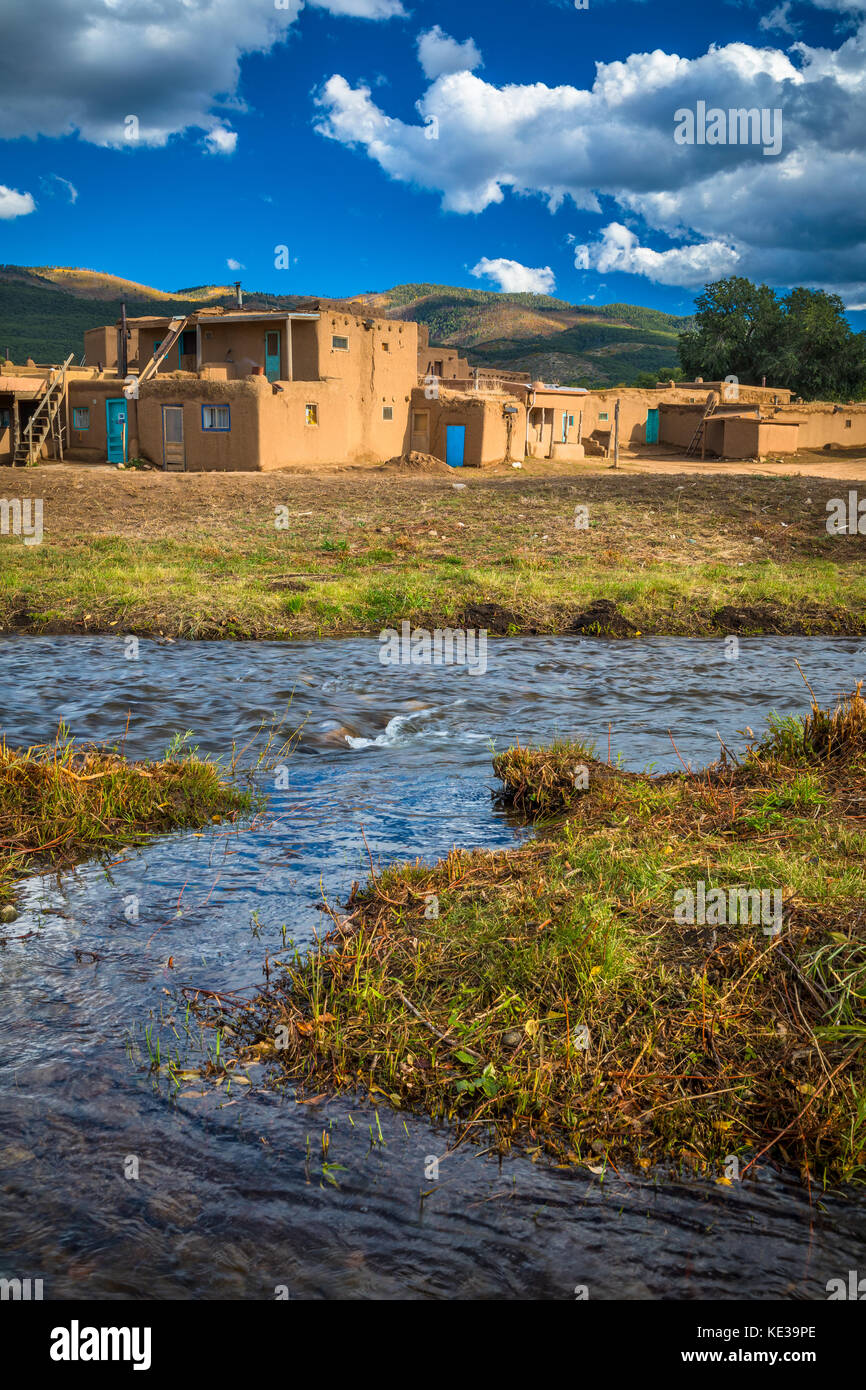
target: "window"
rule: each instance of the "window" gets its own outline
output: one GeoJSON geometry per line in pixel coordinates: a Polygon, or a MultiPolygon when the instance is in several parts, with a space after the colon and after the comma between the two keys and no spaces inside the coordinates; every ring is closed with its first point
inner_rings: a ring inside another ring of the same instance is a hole
{"type": "Polygon", "coordinates": [[[84,431],[89,430],[90,426],[90,408],[85,406],[83,407],[73,407],[73,430],[84,431]]]}
{"type": "Polygon", "coordinates": [[[194,355],[197,349],[196,336],[196,330],[184,330],[181,335],[179,350],[180,356],[194,355]]]}
{"type": "Polygon", "coordinates": [[[394,417],[393,412],[393,406],[383,406],[383,420],[388,421],[392,421],[394,417]]]}
{"type": "Polygon", "coordinates": [[[202,431],[228,432],[230,428],[230,407],[226,405],[210,406],[204,405],[202,409],[202,431]]]}
{"type": "Polygon", "coordinates": [[[384,351],[390,351],[390,343],[386,341],[383,341],[382,346],[384,351]]]}
{"type": "Polygon", "coordinates": [[[601,412],[598,417],[600,421],[602,420],[606,421],[610,418],[607,412],[601,412]]]}
{"type": "Polygon", "coordinates": [[[305,406],[305,425],[318,425],[318,407],[316,403],[307,403],[305,406]]]}
{"type": "Polygon", "coordinates": [[[153,350],[154,356],[159,349],[161,345],[162,340],[153,340],[153,350]]]}
{"type": "Polygon", "coordinates": [[[574,426],[574,416],[569,414],[568,419],[568,427],[571,428],[574,426]]]}
{"type": "Polygon", "coordinates": [[[852,426],[852,422],[850,419],[846,419],[845,424],[845,428],[851,428],[852,426]]]}
{"type": "Polygon", "coordinates": [[[11,414],[10,410],[5,408],[0,410],[0,431],[9,429],[11,421],[11,414]]]}
{"type": "Polygon", "coordinates": [[[349,351],[349,341],[347,336],[332,334],[332,350],[337,351],[349,351]]]}

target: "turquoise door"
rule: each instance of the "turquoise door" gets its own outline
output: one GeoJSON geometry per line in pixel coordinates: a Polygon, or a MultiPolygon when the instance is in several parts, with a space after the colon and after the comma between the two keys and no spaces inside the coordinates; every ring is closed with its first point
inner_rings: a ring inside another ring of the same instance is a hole
{"type": "Polygon", "coordinates": [[[127,401],[122,398],[106,400],[107,459],[110,463],[126,462],[127,456],[128,432],[128,424],[127,401]]]}
{"type": "Polygon", "coordinates": [[[655,409],[648,409],[647,416],[645,436],[645,442],[648,444],[658,442],[659,430],[659,411],[656,407],[655,409]]]}
{"type": "Polygon", "coordinates": [[[465,436],[465,425],[447,425],[446,430],[446,463],[452,467],[463,466],[464,462],[465,436]]]}
{"type": "Polygon", "coordinates": [[[272,382],[280,379],[280,331],[268,331],[266,335],[265,350],[265,370],[267,379],[272,382]]]}

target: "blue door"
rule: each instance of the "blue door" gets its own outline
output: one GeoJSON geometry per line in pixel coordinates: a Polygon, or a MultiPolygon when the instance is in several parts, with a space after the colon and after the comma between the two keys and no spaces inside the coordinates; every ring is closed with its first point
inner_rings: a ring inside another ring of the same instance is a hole
{"type": "Polygon", "coordinates": [[[126,462],[127,456],[128,430],[127,415],[127,401],[123,398],[106,400],[107,458],[110,463],[126,462]]]}
{"type": "Polygon", "coordinates": [[[655,409],[648,409],[647,416],[645,436],[645,442],[648,444],[658,442],[659,430],[659,411],[656,407],[655,409]]]}
{"type": "Polygon", "coordinates": [[[446,463],[452,467],[463,466],[464,462],[465,436],[465,425],[446,425],[446,463]]]}
{"type": "Polygon", "coordinates": [[[273,382],[280,379],[280,331],[268,331],[266,335],[265,352],[265,371],[268,381],[273,382]]]}

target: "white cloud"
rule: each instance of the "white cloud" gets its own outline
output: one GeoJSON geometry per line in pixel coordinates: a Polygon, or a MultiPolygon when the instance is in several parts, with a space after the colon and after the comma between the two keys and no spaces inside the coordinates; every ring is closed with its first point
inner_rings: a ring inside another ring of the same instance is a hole
{"type": "MultiPolygon", "coordinates": [[[[305,0],[286,0],[281,8],[269,0],[134,0],[40,0],[36,31],[32,4],[3,4],[3,44],[0,53],[0,139],[77,134],[98,145],[129,147],[125,119],[133,114],[138,120],[137,145],[162,146],[174,135],[187,130],[212,131],[220,109],[243,109],[237,98],[241,60],[246,54],[267,53],[287,39],[305,0]]],[[[333,15],[379,20],[404,14],[400,0],[308,0],[333,15]]]]}
{"type": "Polygon", "coordinates": [[[419,34],[417,41],[418,58],[425,75],[431,81],[442,75],[460,71],[470,71],[484,64],[481,55],[472,37],[460,42],[446,34],[437,23],[432,29],[419,34]]]}
{"type": "Polygon", "coordinates": [[[575,267],[580,270],[593,269],[600,273],[619,272],[641,275],[657,283],[682,286],[698,285],[736,272],[739,254],[735,247],[718,240],[660,252],[640,245],[638,237],[621,223],[613,222],[604,228],[599,243],[575,247],[575,267]]]}
{"type": "Polygon", "coordinates": [[[495,281],[500,290],[511,292],[533,292],[541,294],[551,294],[555,288],[555,278],[550,266],[531,268],[511,259],[483,257],[471,270],[471,274],[477,278],[487,277],[495,281]]]}
{"type": "MultiPolygon", "coordinates": [[[[647,224],[635,247],[619,247],[618,258],[641,273],[692,286],[700,270],[736,263],[739,273],[779,284],[806,283],[866,295],[866,22],[833,50],[796,43],[788,51],[733,42],[689,59],[657,50],[598,65],[590,88],[529,83],[498,86],[467,70],[438,74],[416,103],[417,123],[389,116],[373,99],[370,88],[335,74],[319,90],[317,129],[323,136],[364,151],[389,177],[439,195],[444,211],[477,213],[515,194],[541,196],[553,211],[567,199],[584,211],[601,213],[603,196],[647,224]],[[758,107],[782,110],[782,153],[768,159],[756,145],[677,145],[674,140],[675,112],[700,101],[723,110],[758,107]],[[655,253],[648,243],[656,231],[685,245],[655,253]]],[[[607,235],[607,256],[617,250],[607,235]]]]}
{"type": "Polygon", "coordinates": [[[236,271],[245,269],[244,264],[233,258],[227,258],[226,264],[229,269],[233,271],[236,271]]]}
{"type": "Polygon", "coordinates": [[[36,207],[35,201],[30,193],[23,193],[4,185],[0,185],[0,219],[7,220],[32,213],[36,207]]]}
{"type": "Polygon", "coordinates": [[[762,16],[759,21],[760,30],[783,32],[793,36],[799,31],[799,27],[790,19],[791,0],[785,0],[767,14],[762,16]]]}
{"type": "Polygon", "coordinates": [[[53,196],[57,191],[57,185],[65,191],[69,202],[74,205],[78,199],[78,190],[70,181],[54,173],[50,173],[39,181],[49,196],[53,196]]]}
{"type": "Polygon", "coordinates": [[[204,143],[209,154],[229,155],[234,153],[237,145],[238,136],[236,132],[227,127],[220,125],[216,125],[206,134],[204,143]]]}
{"type": "Polygon", "coordinates": [[[324,9],[336,16],[352,17],[378,21],[398,17],[405,17],[406,13],[400,0],[306,0],[311,6],[324,9]]]}

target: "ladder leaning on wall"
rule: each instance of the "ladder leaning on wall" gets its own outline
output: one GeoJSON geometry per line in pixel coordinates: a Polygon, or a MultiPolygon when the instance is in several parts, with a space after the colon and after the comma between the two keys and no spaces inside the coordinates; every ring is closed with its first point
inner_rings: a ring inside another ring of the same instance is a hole
{"type": "Polygon", "coordinates": [[[36,462],[40,455],[42,447],[50,433],[58,444],[59,458],[63,458],[63,423],[59,412],[66,393],[66,373],[75,355],[70,353],[62,366],[51,371],[44,391],[37,404],[36,408],[21,433],[16,445],[13,457],[13,466],[29,466],[36,462]]]}
{"type": "Polygon", "coordinates": [[[714,413],[716,406],[716,398],[714,393],[709,393],[707,398],[703,415],[686,450],[686,457],[695,454],[699,446],[703,454],[705,422],[714,413]]]}

